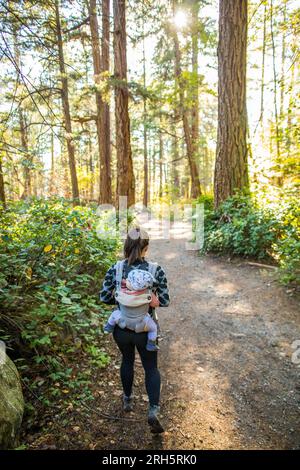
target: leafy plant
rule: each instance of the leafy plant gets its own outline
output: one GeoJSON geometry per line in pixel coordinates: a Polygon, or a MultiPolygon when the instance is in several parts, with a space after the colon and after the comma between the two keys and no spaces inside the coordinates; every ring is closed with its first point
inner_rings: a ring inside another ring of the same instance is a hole
{"type": "Polygon", "coordinates": [[[50,391],[51,397],[57,397],[77,387],[83,399],[89,395],[89,377],[87,371],[77,370],[76,365],[82,361],[95,367],[105,367],[109,362],[109,358],[99,345],[101,334],[101,326],[106,312],[99,303],[98,296],[103,276],[107,269],[115,260],[116,252],[119,247],[119,239],[109,231],[103,220],[89,207],[71,207],[66,201],[59,199],[48,200],[38,199],[28,202],[20,202],[10,205],[7,210],[1,209],[0,217],[0,336],[6,343],[11,355],[15,358],[20,358],[19,368],[24,379],[29,378],[27,386],[41,394],[41,399],[45,405],[51,400],[46,394],[50,391]],[[33,378],[37,375],[47,379],[45,385],[33,378]],[[102,223],[103,229],[99,237],[99,227],[102,223]]]}
{"type": "Polygon", "coordinates": [[[196,202],[204,202],[204,209],[205,217],[204,221],[205,237],[203,251],[209,251],[223,253],[230,253],[241,256],[250,257],[262,260],[274,261],[278,264],[280,279],[283,283],[295,282],[300,283],[300,212],[297,199],[294,195],[286,195],[276,204],[268,202],[265,198],[236,194],[225,201],[217,210],[213,209],[212,200],[201,197],[196,202]]]}

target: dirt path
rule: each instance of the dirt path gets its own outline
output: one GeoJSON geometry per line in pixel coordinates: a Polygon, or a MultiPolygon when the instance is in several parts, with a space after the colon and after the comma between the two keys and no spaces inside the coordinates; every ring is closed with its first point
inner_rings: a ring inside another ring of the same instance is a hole
{"type": "MultiPolygon", "coordinates": [[[[291,363],[292,342],[300,338],[299,308],[296,299],[289,296],[285,288],[278,286],[269,273],[248,265],[243,261],[230,262],[225,258],[201,257],[195,252],[186,250],[182,239],[152,240],[149,258],[160,262],[165,269],[170,283],[171,304],[169,309],[158,309],[163,336],[160,346],[160,367],[162,378],[161,408],[167,432],[159,437],[152,437],[146,424],[147,398],[145,394],[143,370],[138,359],[136,366],[135,386],[136,408],[129,416],[120,411],[119,353],[111,338],[107,339],[113,359],[109,369],[100,372],[95,388],[96,401],[93,407],[94,412],[86,412],[86,418],[76,416],[75,410],[69,419],[75,424],[70,433],[61,433],[60,439],[54,441],[56,448],[124,449],[276,449],[300,448],[299,412],[300,408],[300,365],[291,363]],[[102,418],[97,413],[104,412],[119,419],[110,421],[102,418]]],[[[40,448],[40,444],[35,440],[31,447],[40,448]]]]}
{"type": "Polygon", "coordinates": [[[272,281],[268,273],[263,272],[240,261],[234,263],[211,257],[200,258],[195,252],[186,252],[183,240],[156,241],[153,258],[162,253],[162,263],[166,268],[171,287],[172,303],[167,312],[160,311],[161,324],[166,336],[161,348],[161,365],[165,387],[162,394],[169,432],[164,443],[165,448],[212,449],[249,448],[300,448],[299,415],[300,407],[300,368],[291,361],[291,344],[300,337],[299,307],[296,301],[289,298],[285,290],[272,281]]]}

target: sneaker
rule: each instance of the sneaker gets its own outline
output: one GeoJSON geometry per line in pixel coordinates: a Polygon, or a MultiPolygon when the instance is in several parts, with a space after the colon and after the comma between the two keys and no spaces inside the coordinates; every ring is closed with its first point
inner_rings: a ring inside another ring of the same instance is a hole
{"type": "Polygon", "coordinates": [[[146,345],[146,349],[149,351],[158,351],[160,348],[157,346],[156,341],[150,340],[148,340],[146,345]]]}
{"type": "Polygon", "coordinates": [[[164,429],[159,421],[158,416],[160,409],[161,408],[157,405],[150,405],[148,415],[148,423],[150,427],[150,431],[155,434],[162,433],[164,432],[164,429]]]}
{"type": "Polygon", "coordinates": [[[114,326],[107,322],[105,326],[104,327],[104,333],[107,333],[108,334],[113,332],[114,330],[114,326]]]}
{"type": "Polygon", "coordinates": [[[133,411],[133,398],[132,396],[128,397],[125,395],[123,395],[123,410],[127,412],[133,411]]]}

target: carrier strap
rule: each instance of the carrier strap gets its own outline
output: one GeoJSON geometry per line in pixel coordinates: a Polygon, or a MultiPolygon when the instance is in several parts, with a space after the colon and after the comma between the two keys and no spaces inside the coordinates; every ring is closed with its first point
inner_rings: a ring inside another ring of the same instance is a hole
{"type": "Polygon", "coordinates": [[[123,270],[123,268],[125,260],[118,260],[115,266],[116,270],[116,291],[118,291],[121,289],[121,285],[123,270]]]}
{"type": "Polygon", "coordinates": [[[155,274],[157,269],[158,263],[154,262],[152,262],[148,261],[149,268],[148,269],[148,270],[153,277],[155,277],[155,274]]]}

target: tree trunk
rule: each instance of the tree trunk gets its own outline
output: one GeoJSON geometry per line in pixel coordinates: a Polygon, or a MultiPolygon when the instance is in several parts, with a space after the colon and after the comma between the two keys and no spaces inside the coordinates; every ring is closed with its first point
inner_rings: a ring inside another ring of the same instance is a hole
{"type": "Polygon", "coordinates": [[[161,127],[162,125],[162,117],[160,114],[160,119],[159,138],[159,197],[161,198],[163,194],[163,189],[162,191],[163,185],[163,149],[164,151],[163,144],[163,136],[161,127]]]}
{"type": "MultiPolygon", "coordinates": [[[[144,183],[143,200],[143,204],[146,208],[148,205],[148,163],[147,140],[147,103],[146,98],[147,97],[143,96],[143,125],[144,147],[144,183]]],[[[145,39],[143,35],[143,82],[144,90],[146,87],[146,67],[145,46],[145,39]]]]}
{"type": "Polygon", "coordinates": [[[93,178],[94,172],[93,155],[92,148],[92,141],[91,136],[89,133],[88,148],[89,160],[88,158],[89,165],[90,181],[89,196],[90,200],[93,200],[94,198],[94,182],[93,178]]]}
{"type": "Polygon", "coordinates": [[[153,143],[152,154],[152,174],[153,178],[152,183],[152,200],[156,200],[157,181],[156,180],[156,151],[155,142],[153,143]]]}
{"type": "Polygon", "coordinates": [[[52,128],[51,133],[51,166],[50,173],[49,192],[49,196],[52,196],[54,192],[55,182],[54,184],[55,176],[55,169],[54,150],[54,133],[52,128]]]}
{"type": "Polygon", "coordinates": [[[91,36],[92,52],[95,88],[95,95],[97,114],[96,122],[97,134],[98,145],[99,161],[99,201],[101,204],[102,194],[102,182],[104,171],[104,163],[103,159],[104,155],[102,141],[102,128],[101,123],[103,102],[100,90],[101,72],[101,62],[100,47],[98,27],[97,10],[97,4],[96,0],[90,0],[89,4],[90,26],[91,36]]]}
{"type": "MultiPolygon", "coordinates": [[[[180,181],[177,167],[178,163],[179,153],[178,144],[178,140],[176,122],[175,123],[176,116],[174,116],[171,129],[172,129],[172,135],[173,133],[172,142],[172,152],[171,173],[171,178],[172,184],[174,187],[174,189],[177,188],[177,193],[179,196],[180,192],[180,181]]],[[[172,200],[173,202],[173,198],[172,196],[172,200]]]]}
{"type": "Polygon", "coordinates": [[[280,143],[279,124],[279,120],[277,102],[277,82],[276,59],[276,53],[274,36],[273,25],[273,0],[271,0],[270,3],[270,27],[271,31],[272,53],[273,70],[274,90],[274,95],[273,93],[274,101],[275,124],[276,142],[276,148],[277,162],[280,162],[280,143]]]}
{"type": "Polygon", "coordinates": [[[143,125],[144,143],[144,152],[143,150],[144,158],[144,178],[143,199],[143,204],[146,208],[148,205],[148,197],[149,193],[148,182],[148,157],[147,140],[147,136],[146,115],[146,101],[144,98],[144,121],[143,125]]]}
{"type": "Polygon", "coordinates": [[[103,76],[103,72],[109,72],[109,0],[103,0],[102,5],[102,58],[100,53],[99,32],[97,14],[97,4],[96,0],[90,0],[89,7],[91,36],[92,40],[92,53],[93,59],[94,77],[96,88],[95,96],[96,100],[97,116],[96,122],[97,130],[99,158],[99,204],[111,203],[112,196],[111,189],[111,173],[110,162],[111,158],[110,145],[110,125],[109,104],[102,99],[102,95],[99,87],[103,76]]]}
{"type": "Polygon", "coordinates": [[[218,127],[217,146],[214,181],[214,195],[216,208],[223,201],[234,194],[235,190],[242,190],[248,188],[249,184],[248,176],[247,149],[247,120],[246,97],[246,60],[247,38],[247,0],[220,0],[219,19],[218,70],[218,127]]]}
{"type": "Polygon", "coordinates": [[[261,75],[260,98],[260,113],[253,135],[255,135],[260,124],[261,128],[261,137],[263,143],[265,139],[264,128],[264,102],[265,80],[265,68],[266,46],[266,36],[267,14],[267,3],[264,3],[263,26],[262,48],[262,52],[261,75]]]}
{"type": "MultiPolygon", "coordinates": [[[[281,69],[280,90],[280,115],[281,127],[282,129],[284,114],[284,106],[285,84],[285,72],[286,50],[286,30],[284,27],[282,35],[282,44],[281,65],[281,69]]],[[[287,22],[287,0],[284,0],[283,22],[284,26],[287,22]]]]}
{"type": "Polygon", "coordinates": [[[70,172],[72,189],[72,195],[74,203],[79,203],[79,191],[76,167],[75,154],[75,150],[72,133],[72,127],[71,122],[69,101],[68,90],[68,80],[65,68],[63,45],[61,26],[60,14],[59,9],[59,0],[55,0],[56,27],[58,51],[59,57],[59,66],[61,77],[61,95],[64,118],[64,124],[66,135],[66,139],[70,172]]]}
{"type": "MultiPolygon", "coordinates": [[[[182,118],[183,124],[184,134],[186,146],[186,151],[190,169],[191,179],[191,197],[197,198],[201,194],[200,183],[197,165],[194,158],[194,150],[192,137],[191,130],[188,118],[188,111],[185,105],[184,100],[184,85],[182,80],[181,61],[181,55],[179,43],[177,33],[173,26],[172,31],[174,44],[175,66],[175,77],[176,87],[179,95],[180,109],[180,113],[182,118]]],[[[175,12],[175,3],[173,0],[173,15],[175,12]]]]}
{"type": "Polygon", "coordinates": [[[288,158],[289,156],[290,158],[292,140],[291,135],[292,124],[292,120],[295,103],[294,93],[295,85],[295,63],[293,63],[291,67],[291,74],[289,90],[289,101],[287,113],[287,117],[286,138],[286,142],[288,158]]]}
{"type": "MultiPolygon", "coordinates": [[[[192,39],[192,70],[193,74],[192,95],[191,122],[191,140],[193,160],[195,163],[198,159],[199,155],[199,94],[198,71],[198,54],[199,50],[198,43],[198,27],[199,5],[199,0],[194,0],[192,8],[193,14],[192,39]]],[[[196,198],[201,194],[201,190],[200,179],[199,181],[199,186],[195,189],[192,185],[192,192],[191,196],[196,198]]]]}
{"type": "Polygon", "coordinates": [[[0,201],[5,209],[6,205],[6,203],[5,190],[3,173],[2,162],[2,156],[0,152],[0,201]]]}
{"type": "MultiPolygon", "coordinates": [[[[129,207],[135,203],[135,182],[133,170],[133,166],[130,139],[130,123],[128,109],[127,65],[126,48],[126,29],[125,0],[113,0],[114,26],[114,77],[116,82],[115,87],[115,118],[116,130],[117,166],[117,199],[122,196],[127,196],[127,206],[129,207]]],[[[117,200],[117,207],[120,202],[117,200]]]]}
{"type": "MultiPolygon", "coordinates": [[[[27,131],[25,114],[21,106],[19,106],[18,115],[19,119],[21,147],[24,152],[22,156],[26,161],[23,172],[24,178],[24,189],[21,197],[22,199],[26,198],[31,195],[31,175],[30,168],[31,158],[29,158],[28,145],[28,138],[27,131]]],[[[15,61],[17,68],[17,75],[21,74],[22,66],[20,56],[20,52],[18,43],[17,32],[17,27],[14,23],[13,28],[13,39],[14,47],[15,61]]]]}
{"type": "MultiPolygon", "coordinates": [[[[100,195],[101,202],[106,203],[112,203],[112,188],[111,165],[111,135],[110,112],[109,98],[103,101],[101,123],[102,121],[102,139],[103,153],[104,157],[103,162],[105,171],[102,174],[102,181],[100,195]]],[[[109,76],[110,66],[110,0],[102,0],[102,72],[109,76]]],[[[108,84],[108,76],[107,78],[107,82],[108,84]]],[[[107,84],[107,90],[109,89],[107,84]]]]}
{"type": "Polygon", "coordinates": [[[29,159],[28,138],[25,117],[22,109],[20,106],[19,111],[19,122],[20,126],[21,144],[23,152],[24,152],[23,157],[26,161],[24,168],[24,190],[21,198],[24,199],[32,195],[32,187],[30,167],[27,165],[30,165],[32,158],[29,159]]]}

